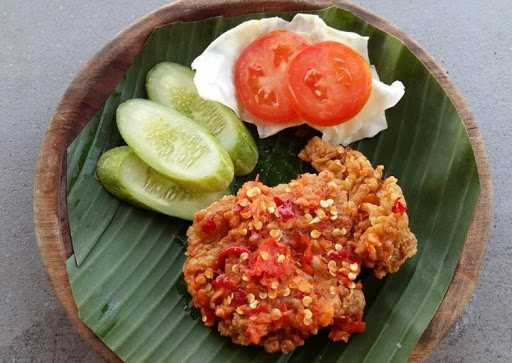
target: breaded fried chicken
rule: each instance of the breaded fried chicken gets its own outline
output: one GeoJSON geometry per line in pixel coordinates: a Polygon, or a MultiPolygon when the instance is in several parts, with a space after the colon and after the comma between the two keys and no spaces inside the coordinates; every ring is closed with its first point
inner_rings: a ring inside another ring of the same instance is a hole
{"type": "Polygon", "coordinates": [[[404,196],[394,177],[382,179],[383,167],[372,168],[371,164],[361,153],[342,147],[329,145],[314,137],[299,155],[305,161],[311,162],[320,174],[304,174],[294,181],[271,188],[256,181],[245,183],[235,196],[227,196],[195,214],[193,224],[188,231],[187,259],[183,271],[194,305],[201,310],[203,322],[210,327],[218,322],[218,328],[222,335],[230,336],[235,343],[263,345],[268,352],[288,352],[303,344],[305,339],[325,327],[330,327],[330,339],[347,342],[351,334],[364,331],[363,313],[365,302],[361,283],[357,281],[362,268],[371,268],[378,278],[396,271],[405,260],[416,252],[416,239],[409,229],[404,196]]]}
{"type": "Polygon", "coordinates": [[[366,157],[360,152],[339,146],[333,146],[324,142],[320,138],[314,137],[298,155],[302,160],[310,162],[318,172],[328,171],[333,173],[335,177],[341,181],[343,190],[348,191],[348,200],[353,202],[359,209],[354,219],[358,221],[353,231],[353,239],[357,246],[356,253],[362,258],[365,267],[372,268],[375,276],[381,278],[388,273],[396,272],[404,261],[415,254],[417,241],[414,235],[410,230],[406,204],[401,188],[397,184],[397,179],[392,176],[382,180],[384,166],[378,166],[374,169],[366,157]]]}

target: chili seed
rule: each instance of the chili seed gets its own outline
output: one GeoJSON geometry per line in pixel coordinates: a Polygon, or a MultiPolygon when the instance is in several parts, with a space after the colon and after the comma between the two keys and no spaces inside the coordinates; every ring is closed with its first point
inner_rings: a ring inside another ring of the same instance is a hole
{"type": "Polygon", "coordinates": [[[331,205],[325,200],[320,200],[320,206],[323,208],[327,208],[331,205]]]}
{"type": "Polygon", "coordinates": [[[277,320],[281,318],[282,314],[280,310],[276,308],[273,308],[271,311],[271,316],[272,320],[277,320]]]}
{"type": "Polygon", "coordinates": [[[320,231],[316,230],[313,230],[310,232],[310,236],[315,239],[320,237],[322,233],[320,231]]]}
{"type": "Polygon", "coordinates": [[[208,279],[212,279],[214,274],[212,269],[208,268],[207,270],[206,268],[205,275],[208,279]]]}
{"type": "Polygon", "coordinates": [[[336,228],[332,231],[332,235],[336,237],[342,236],[346,234],[346,230],[345,228],[339,229],[340,228],[336,228]]]}
{"type": "Polygon", "coordinates": [[[315,214],[316,214],[318,218],[322,219],[326,217],[326,216],[325,212],[321,209],[317,209],[315,212],[315,214]]]}
{"type": "Polygon", "coordinates": [[[316,217],[312,219],[309,221],[309,224],[315,224],[320,222],[321,220],[320,218],[316,217]]]}
{"type": "Polygon", "coordinates": [[[279,239],[281,236],[281,231],[277,229],[271,229],[269,233],[272,238],[279,239]]]}
{"type": "Polygon", "coordinates": [[[261,194],[261,190],[257,187],[253,187],[248,190],[246,194],[247,194],[248,197],[252,198],[260,194],[261,194]]]}
{"type": "Polygon", "coordinates": [[[263,223],[261,221],[257,220],[258,221],[253,222],[254,228],[257,230],[261,230],[263,226],[263,223]]]}
{"type": "Polygon", "coordinates": [[[330,260],[327,265],[329,270],[331,270],[335,271],[337,269],[337,265],[335,261],[334,260],[330,260]]]}
{"type": "Polygon", "coordinates": [[[309,296],[304,296],[302,300],[304,306],[308,306],[312,303],[313,299],[309,296]]]}

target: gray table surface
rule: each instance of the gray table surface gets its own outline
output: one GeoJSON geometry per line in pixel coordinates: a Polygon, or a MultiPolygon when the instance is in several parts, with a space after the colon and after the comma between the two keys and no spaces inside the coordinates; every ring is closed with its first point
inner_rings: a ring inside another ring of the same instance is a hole
{"type": "MultiPolygon", "coordinates": [[[[0,362],[100,362],[100,360],[80,338],[71,326],[54,296],[42,267],[35,240],[32,221],[32,180],[37,153],[50,118],[61,95],[79,69],[103,44],[135,19],[167,2],[162,0],[127,1],[73,0],[0,0],[0,108],[1,112],[0,173],[0,362]]],[[[391,21],[422,44],[445,68],[471,107],[486,143],[492,170],[495,198],[491,236],[479,285],[464,314],[428,361],[433,362],[512,362],[512,283],[509,279],[512,248],[509,237],[512,223],[511,154],[512,71],[512,4],[510,0],[362,0],[357,2],[391,21]]]]}

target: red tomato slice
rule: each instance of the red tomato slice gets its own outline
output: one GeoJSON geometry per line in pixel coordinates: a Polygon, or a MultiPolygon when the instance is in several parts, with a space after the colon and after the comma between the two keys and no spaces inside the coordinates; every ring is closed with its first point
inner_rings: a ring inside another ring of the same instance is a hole
{"type": "Polygon", "coordinates": [[[299,35],[285,30],[277,30],[265,34],[259,37],[246,47],[236,62],[234,72],[234,80],[238,101],[243,109],[262,121],[277,123],[289,122],[297,119],[297,114],[293,106],[291,95],[286,83],[286,74],[289,62],[293,56],[308,46],[308,41],[299,35]]]}
{"type": "Polygon", "coordinates": [[[288,73],[288,84],[294,100],[295,108],[302,118],[310,124],[325,126],[337,125],[354,117],[365,105],[370,95],[372,81],[370,67],[364,58],[351,48],[340,43],[332,41],[325,41],[313,45],[305,49],[295,56],[289,64],[288,73]]]}

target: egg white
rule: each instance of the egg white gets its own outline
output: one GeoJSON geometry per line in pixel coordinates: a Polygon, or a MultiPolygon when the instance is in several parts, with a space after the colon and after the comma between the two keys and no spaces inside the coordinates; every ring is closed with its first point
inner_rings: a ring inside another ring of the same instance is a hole
{"type": "MultiPolygon", "coordinates": [[[[329,40],[339,42],[350,47],[359,53],[369,62],[368,51],[368,38],[352,32],[345,32],[329,27],[318,15],[298,14],[289,22],[277,17],[247,21],[222,34],[209,45],[204,52],[193,61],[192,68],[196,70],[194,82],[200,96],[206,99],[219,102],[231,108],[245,121],[257,125],[259,137],[263,138],[273,135],[286,128],[303,124],[302,120],[287,124],[271,124],[263,122],[244,112],[238,105],[233,77],[233,68],[241,52],[254,40],[262,34],[278,29],[286,29],[299,34],[313,43],[329,40]]],[[[361,111],[350,120],[338,125],[327,127],[309,125],[322,132],[324,140],[332,144],[340,144],[347,145],[358,140],[374,136],[381,131],[387,128],[385,110],[396,105],[405,93],[404,85],[398,80],[389,85],[382,83],[375,69],[372,65],[372,91],[367,102],[361,111]]]]}

